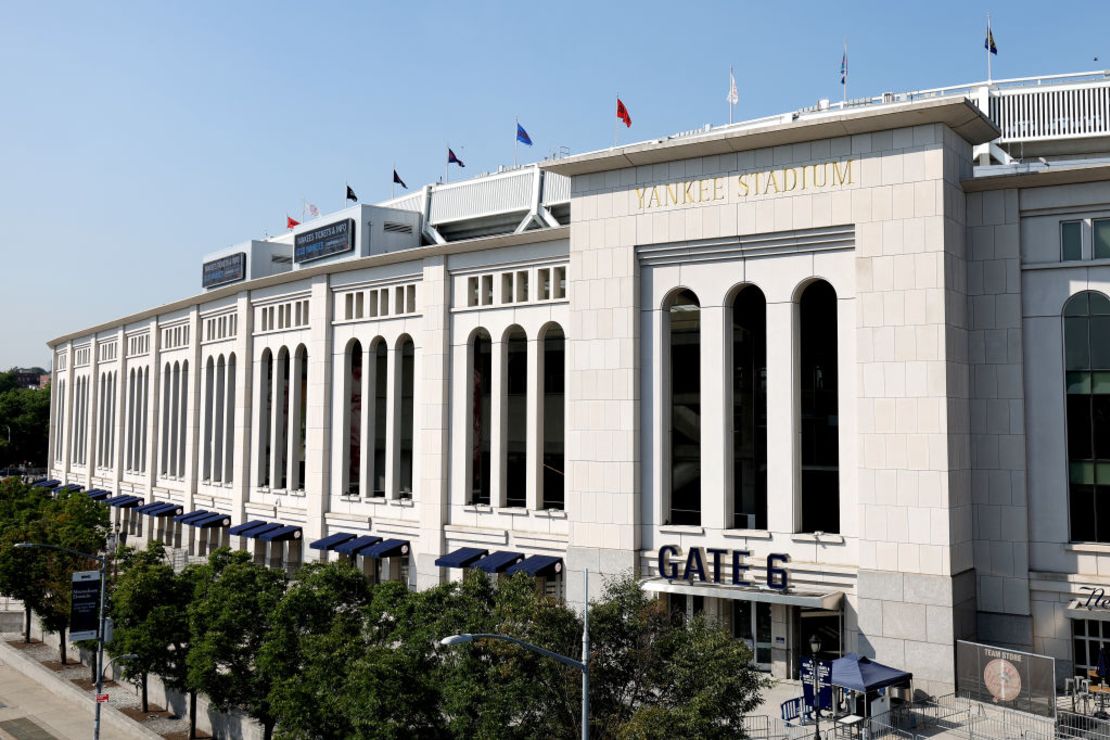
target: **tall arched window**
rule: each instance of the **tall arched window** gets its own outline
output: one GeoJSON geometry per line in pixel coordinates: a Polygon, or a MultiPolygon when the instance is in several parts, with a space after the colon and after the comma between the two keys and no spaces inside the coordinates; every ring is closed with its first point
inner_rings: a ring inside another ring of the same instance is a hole
{"type": "Polygon", "coordinates": [[[223,482],[224,462],[224,435],[226,392],[226,359],[221,355],[216,362],[214,383],[215,387],[215,395],[213,404],[211,441],[212,445],[212,464],[211,481],[216,482],[223,482]]]}
{"type": "Polygon", "coordinates": [[[799,364],[801,443],[801,532],[840,532],[839,501],[839,488],[837,300],[834,289],[827,282],[818,280],[805,287],[799,302],[799,364]]]}
{"type": "Polygon", "coordinates": [[[766,301],[758,287],[746,286],[734,297],[732,311],[732,366],[733,528],[767,529],[767,413],[766,390],[766,301]]]}
{"type": "Polygon", "coordinates": [[[492,349],[490,335],[484,330],[479,330],[473,337],[470,351],[471,377],[470,400],[471,404],[470,455],[471,491],[468,503],[491,504],[491,431],[492,349]]]}
{"type": "Polygon", "coordinates": [[[405,336],[401,341],[397,354],[400,364],[400,401],[398,427],[399,425],[399,466],[397,481],[398,491],[401,498],[411,498],[413,492],[414,462],[414,426],[415,412],[414,403],[415,381],[415,347],[411,338],[405,336]]]}
{"type": "Polygon", "coordinates": [[[267,487],[271,486],[271,469],[272,441],[271,426],[273,411],[273,381],[274,365],[272,352],[267,348],[262,354],[260,364],[260,385],[258,398],[260,399],[258,448],[259,450],[258,471],[259,486],[267,487]]]}
{"type": "Polygon", "coordinates": [[[371,351],[371,361],[374,367],[373,383],[374,387],[373,430],[373,441],[374,447],[372,496],[383,498],[386,494],[386,462],[387,456],[386,443],[388,431],[387,422],[388,356],[388,346],[384,339],[378,339],[371,351]]]}
{"type": "Polygon", "coordinates": [[[541,336],[542,346],[542,437],[540,441],[542,452],[542,489],[540,497],[542,508],[563,510],[565,505],[565,338],[561,327],[554,324],[545,328],[541,336]]]}
{"type": "Polygon", "coordinates": [[[291,490],[304,490],[306,477],[307,413],[308,380],[309,358],[305,347],[301,345],[297,349],[295,354],[297,375],[294,379],[297,385],[296,394],[297,406],[295,410],[296,414],[296,423],[293,431],[295,443],[293,449],[294,460],[293,473],[296,479],[290,482],[289,486],[291,490]]]}
{"type": "Polygon", "coordinates": [[[342,490],[349,495],[361,496],[361,483],[360,479],[362,430],[362,392],[363,356],[361,343],[357,340],[352,340],[348,346],[345,361],[345,383],[344,404],[346,438],[344,468],[345,485],[342,490]]]}
{"type": "Polygon", "coordinates": [[[670,512],[669,523],[679,525],[699,525],[701,521],[700,374],[700,304],[696,295],[688,290],[681,290],[671,296],[664,309],[669,347],[669,408],[670,512]]]}
{"type": "Polygon", "coordinates": [[[1072,297],[1064,308],[1064,328],[1067,405],[1067,437],[1069,472],[1071,541],[1110,542],[1110,299],[1100,293],[1088,291],[1072,297]]]}
{"type": "Polygon", "coordinates": [[[177,455],[177,477],[184,477],[185,471],[186,431],[187,427],[189,384],[189,363],[186,359],[181,366],[178,423],[177,442],[178,446],[177,455]]]}
{"type": "Polygon", "coordinates": [[[275,367],[274,380],[275,389],[274,394],[275,408],[273,457],[275,470],[273,477],[275,489],[286,489],[288,482],[288,453],[290,398],[290,355],[287,348],[282,347],[278,354],[275,367]]]}
{"type": "Polygon", "coordinates": [[[167,363],[164,367],[162,387],[163,391],[163,397],[161,423],[161,435],[159,471],[160,475],[168,475],[170,471],[169,461],[170,443],[171,417],[172,383],[173,376],[171,363],[167,363]]]}
{"type": "Polygon", "coordinates": [[[211,470],[212,448],[214,401],[215,373],[215,365],[213,357],[209,357],[205,364],[203,384],[204,392],[202,462],[202,480],[211,481],[211,470]]]}
{"type": "Polygon", "coordinates": [[[226,374],[225,407],[224,456],[224,469],[223,482],[228,483],[233,482],[233,460],[235,428],[236,378],[236,359],[234,354],[230,354],[227,361],[226,374]]]}
{"type": "Polygon", "coordinates": [[[507,507],[527,507],[526,489],[527,485],[527,403],[528,368],[527,363],[527,336],[521,327],[515,325],[505,335],[506,356],[505,360],[504,407],[503,415],[505,426],[505,494],[507,507]]]}

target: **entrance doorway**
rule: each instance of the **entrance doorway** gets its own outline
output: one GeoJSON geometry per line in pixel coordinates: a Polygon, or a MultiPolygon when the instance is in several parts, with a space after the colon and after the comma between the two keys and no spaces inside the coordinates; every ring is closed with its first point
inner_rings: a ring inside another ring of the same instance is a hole
{"type": "Polygon", "coordinates": [[[754,665],[761,670],[770,670],[772,659],[772,626],[771,607],[770,603],[732,600],[732,627],[733,637],[744,641],[752,651],[754,665]]]}

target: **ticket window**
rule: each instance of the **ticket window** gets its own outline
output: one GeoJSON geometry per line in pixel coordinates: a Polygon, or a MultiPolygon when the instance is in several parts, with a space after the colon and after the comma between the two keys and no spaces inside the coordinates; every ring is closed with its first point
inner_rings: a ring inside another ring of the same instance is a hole
{"type": "Polygon", "coordinates": [[[731,612],[732,634],[735,639],[744,641],[752,652],[754,665],[761,670],[770,670],[772,661],[772,605],[768,603],[739,600],[733,600],[731,612]]]}

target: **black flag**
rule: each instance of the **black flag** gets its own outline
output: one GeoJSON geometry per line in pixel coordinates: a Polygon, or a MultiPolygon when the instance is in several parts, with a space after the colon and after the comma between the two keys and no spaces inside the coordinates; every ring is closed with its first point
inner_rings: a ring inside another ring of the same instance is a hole
{"type": "Polygon", "coordinates": [[[407,185],[405,183],[401,178],[395,168],[393,171],[393,183],[398,184],[402,186],[402,188],[407,189],[407,185]]]}
{"type": "Polygon", "coordinates": [[[348,185],[346,188],[346,199],[352,201],[357,202],[358,198],[352,188],[348,185]]]}

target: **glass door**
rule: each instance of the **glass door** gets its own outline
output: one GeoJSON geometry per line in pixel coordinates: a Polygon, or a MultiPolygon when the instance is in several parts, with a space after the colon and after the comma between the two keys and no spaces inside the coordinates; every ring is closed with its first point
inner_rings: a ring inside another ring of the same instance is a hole
{"type": "Polygon", "coordinates": [[[771,605],[766,603],[734,600],[732,606],[733,637],[744,641],[752,652],[754,665],[761,670],[771,670],[771,660],[772,633],[771,624],[771,605]]]}

